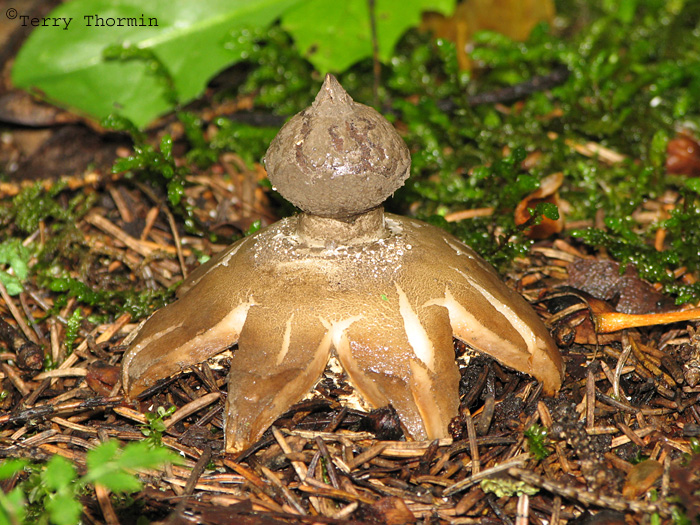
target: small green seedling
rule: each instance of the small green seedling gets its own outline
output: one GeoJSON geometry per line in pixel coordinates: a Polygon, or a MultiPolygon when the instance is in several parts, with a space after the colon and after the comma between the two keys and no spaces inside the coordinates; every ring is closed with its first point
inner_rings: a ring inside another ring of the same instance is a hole
{"type": "Polygon", "coordinates": [[[23,290],[22,283],[28,277],[29,269],[28,265],[31,255],[29,250],[22,243],[20,239],[16,238],[12,238],[0,243],[0,265],[8,265],[12,273],[4,270],[0,270],[0,280],[5,286],[8,292],[12,296],[17,295],[23,290]]]}
{"type": "Polygon", "coordinates": [[[5,479],[31,471],[30,476],[8,493],[0,493],[0,525],[38,524],[69,525],[79,524],[83,509],[80,496],[95,485],[101,485],[116,494],[126,494],[140,490],[142,485],[135,471],[140,469],[155,468],[169,462],[178,463],[180,457],[164,447],[154,447],[146,441],[131,443],[121,449],[118,441],[110,440],[89,451],[86,456],[87,474],[79,476],[73,464],[63,456],[55,455],[44,465],[31,465],[27,459],[13,459],[0,463],[0,479],[5,479]]]}
{"type": "Polygon", "coordinates": [[[142,434],[147,437],[146,441],[150,443],[154,446],[162,446],[162,435],[167,429],[163,420],[171,416],[176,411],[176,407],[172,406],[167,409],[159,405],[155,412],[149,412],[145,414],[147,420],[147,424],[142,426],[141,429],[142,434]]]}
{"type": "Polygon", "coordinates": [[[524,434],[528,441],[529,448],[532,453],[538,460],[542,460],[549,456],[551,452],[548,447],[548,436],[547,429],[539,425],[535,424],[524,432],[524,434]]]}

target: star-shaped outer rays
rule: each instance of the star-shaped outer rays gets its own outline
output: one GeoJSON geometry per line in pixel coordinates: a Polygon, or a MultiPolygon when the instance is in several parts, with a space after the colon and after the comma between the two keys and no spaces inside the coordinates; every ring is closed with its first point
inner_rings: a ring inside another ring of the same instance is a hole
{"type": "Polygon", "coordinates": [[[191,276],[176,302],[156,312],[143,326],[123,361],[123,386],[131,398],[166,377],[205,360],[237,343],[231,362],[225,422],[226,451],[241,451],[257,440],[273,421],[306,395],[322,375],[332,353],[337,357],[357,393],[372,407],[393,405],[409,435],[417,440],[445,437],[450,420],[457,415],[459,374],[453,347],[453,336],[506,365],[537,377],[549,394],[559,389],[563,372],[561,358],[542,322],[522,297],[504,285],[493,270],[468,247],[438,228],[407,218],[386,214],[384,234],[374,241],[352,246],[309,247],[297,233],[298,216],[286,219],[236,243],[191,276]]]}

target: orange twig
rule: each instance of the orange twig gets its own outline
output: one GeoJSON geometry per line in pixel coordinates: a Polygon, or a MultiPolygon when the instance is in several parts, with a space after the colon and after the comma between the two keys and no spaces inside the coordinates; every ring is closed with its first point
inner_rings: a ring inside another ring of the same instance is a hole
{"type": "Polygon", "coordinates": [[[648,314],[627,314],[615,312],[611,312],[594,314],[596,329],[597,333],[610,333],[630,328],[649,326],[695,320],[700,320],[700,308],[690,310],[648,314]]]}

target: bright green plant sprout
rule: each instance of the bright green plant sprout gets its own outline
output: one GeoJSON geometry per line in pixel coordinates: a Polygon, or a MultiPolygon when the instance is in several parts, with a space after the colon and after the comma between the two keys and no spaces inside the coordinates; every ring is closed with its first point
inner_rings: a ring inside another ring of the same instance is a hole
{"type": "Polygon", "coordinates": [[[17,295],[23,290],[22,283],[27,279],[29,272],[28,264],[31,256],[30,250],[26,248],[19,239],[13,238],[0,243],[0,265],[8,265],[12,270],[12,275],[4,270],[0,270],[0,280],[3,284],[11,296],[17,295]]]}
{"type": "Polygon", "coordinates": [[[8,494],[0,493],[0,525],[38,524],[75,525],[79,523],[83,507],[78,498],[91,486],[100,484],[117,495],[135,492],[141,489],[142,485],[135,472],[141,469],[156,468],[166,463],[180,463],[180,457],[168,449],[161,447],[154,447],[146,441],[131,443],[122,448],[117,441],[111,440],[101,444],[86,454],[87,473],[80,477],[71,462],[59,455],[54,456],[44,465],[30,465],[28,460],[10,460],[0,463],[0,479],[6,479],[27,469],[35,471],[8,494]]]}
{"type": "Polygon", "coordinates": [[[549,456],[551,452],[548,447],[548,436],[547,429],[539,425],[534,424],[524,432],[524,435],[528,441],[528,445],[531,452],[538,460],[542,460],[549,456]]]}
{"type": "Polygon", "coordinates": [[[40,496],[40,492],[34,493],[36,503],[39,497],[42,497],[44,506],[49,515],[49,520],[56,525],[70,525],[78,522],[82,511],[82,506],[77,500],[77,483],[78,475],[73,465],[66,459],[58,454],[50,459],[40,476],[42,483],[37,489],[45,493],[40,496]]]}
{"type": "MultiPolygon", "coordinates": [[[[190,232],[196,232],[198,224],[192,206],[183,201],[183,197],[186,183],[185,177],[189,172],[187,166],[178,166],[172,153],[173,144],[171,136],[166,134],[161,139],[159,146],[155,147],[147,142],[146,136],[137,129],[133,122],[116,114],[112,114],[101,123],[107,128],[129,133],[133,141],[134,154],[116,161],[112,168],[112,173],[140,174],[151,182],[161,186],[165,184],[167,191],[168,200],[173,210],[184,218],[186,229],[190,232]]],[[[189,130],[188,135],[196,138],[193,129],[197,125],[188,113],[182,113],[183,125],[189,130]]],[[[198,150],[203,146],[199,144],[198,150]]]]}
{"type": "Polygon", "coordinates": [[[160,405],[155,412],[149,412],[145,414],[148,424],[142,425],[141,430],[142,434],[146,437],[148,442],[154,446],[162,446],[162,435],[167,429],[163,421],[166,418],[170,417],[175,412],[177,408],[176,406],[172,406],[166,409],[160,405]]]}
{"type": "MultiPolygon", "coordinates": [[[[26,500],[23,492],[20,487],[16,487],[8,493],[0,491],[0,525],[12,525],[23,522],[26,514],[25,510],[26,500]]],[[[7,479],[24,470],[29,463],[29,459],[10,459],[0,463],[0,480],[7,479]]]]}
{"type": "Polygon", "coordinates": [[[255,220],[250,226],[246,232],[245,233],[246,236],[249,236],[257,232],[261,229],[263,223],[259,220],[255,220]]]}

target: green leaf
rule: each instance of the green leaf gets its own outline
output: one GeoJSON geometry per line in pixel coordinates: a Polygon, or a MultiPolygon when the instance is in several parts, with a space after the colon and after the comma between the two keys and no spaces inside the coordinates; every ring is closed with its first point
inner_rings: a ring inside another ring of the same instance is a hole
{"type": "Polygon", "coordinates": [[[616,2],[615,12],[617,17],[622,23],[627,24],[631,23],[634,18],[636,7],[637,9],[637,0],[621,0],[620,2],[616,2]]]}
{"type": "Polygon", "coordinates": [[[649,159],[653,166],[659,168],[663,167],[666,159],[666,153],[669,140],[668,133],[664,130],[659,130],[653,135],[649,152],[649,159]]]}
{"type": "Polygon", "coordinates": [[[262,224],[261,220],[255,220],[249,227],[247,231],[243,234],[247,236],[248,236],[253,234],[260,230],[262,226],[262,224]]]}
{"type": "Polygon", "coordinates": [[[684,186],[690,190],[698,194],[700,194],[700,178],[692,178],[688,179],[685,179],[683,182],[684,186]]]}
{"type": "Polygon", "coordinates": [[[114,459],[119,447],[119,442],[115,440],[109,440],[99,445],[94,449],[87,452],[86,457],[86,463],[89,471],[93,471],[101,467],[114,459]]]}
{"type": "Polygon", "coordinates": [[[0,269],[0,280],[6,288],[11,296],[16,295],[23,291],[22,283],[27,277],[29,272],[28,263],[31,256],[29,251],[22,243],[20,239],[10,239],[0,244],[0,265],[7,264],[13,269],[14,275],[0,269]]]}
{"type": "MultiPolygon", "coordinates": [[[[293,37],[297,46],[320,73],[333,72],[342,72],[358,61],[372,56],[372,43],[368,0],[346,0],[342,2],[330,2],[326,0],[311,0],[297,4],[282,15],[282,25],[293,37]]],[[[379,59],[386,63],[392,57],[396,44],[406,30],[419,24],[421,12],[428,10],[450,15],[455,8],[455,0],[376,0],[375,13],[379,59]]]]}
{"type": "Polygon", "coordinates": [[[31,255],[28,249],[23,245],[19,239],[10,239],[0,244],[0,264],[8,264],[12,267],[15,274],[20,280],[26,279],[28,275],[28,263],[31,255]]]}
{"type": "Polygon", "coordinates": [[[179,456],[164,447],[151,447],[146,441],[131,443],[120,449],[118,441],[112,440],[102,444],[87,454],[86,461],[88,468],[88,473],[81,480],[81,484],[95,483],[103,485],[115,492],[132,492],[138,490],[141,486],[139,480],[129,472],[136,469],[155,468],[167,462],[179,462],[179,456]]]}
{"type": "Polygon", "coordinates": [[[22,488],[18,487],[6,494],[0,493],[0,525],[14,525],[18,523],[25,523],[24,519],[26,514],[26,502],[22,488]]]}
{"type": "Polygon", "coordinates": [[[64,490],[77,478],[77,474],[73,465],[66,459],[60,455],[56,455],[50,459],[42,473],[42,480],[48,488],[55,491],[64,490]]]}
{"type": "Polygon", "coordinates": [[[142,485],[138,478],[133,474],[121,471],[111,472],[108,476],[104,476],[99,480],[94,482],[104,486],[115,493],[130,493],[135,492],[141,489],[142,485]]]}
{"type": "Polygon", "coordinates": [[[538,215],[542,215],[547,218],[555,221],[559,219],[559,212],[558,208],[555,204],[547,202],[541,202],[536,207],[536,212],[538,215]]]}
{"type": "Polygon", "coordinates": [[[179,462],[179,457],[168,449],[163,447],[153,447],[147,442],[143,441],[129,444],[124,448],[121,456],[118,461],[121,467],[130,469],[149,468],[153,468],[168,462],[179,462]]]}
{"type": "Polygon", "coordinates": [[[167,190],[168,198],[171,204],[175,206],[179,203],[184,195],[184,185],[182,181],[178,179],[173,179],[168,182],[167,186],[167,190]]]}
{"type": "Polygon", "coordinates": [[[0,463],[0,480],[8,479],[16,473],[21,471],[29,464],[29,460],[25,459],[9,459],[11,460],[6,460],[0,463]]]}
{"type": "Polygon", "coordinates": [[[82,512],[82,505],[70,496],[66,495],[57,495],[51,499],[45,504],[48,511],[51,522],[57,525],[73,525],[79,523],[80,516],[82,512]]]}
{"type": "Polygon", "coordinates": [[[135,58],[124,60],[108,60],[103,53],[115,45],[148,50],[168,72],[180,104],[184,104],[202,93],[209,79],[224,68],[241,60],[243,50],[235,42],[224,45],[227,36],[233,29],[249,27],[266,27],[299,0],[214,0],[151,0],[145,4],[142,0],[77,0],[61,5],[46,16],[70,21],[65,29],[37,27],[18,54],[12,72],[12,80],[18,88],[37,89],[59,104],[101,119],[116,111],[142,128],[157,116],[172,109],[167,84],[154,73],[152,60],[135,58]],[[97,26],[98,22],[113,26],[97,26]]]}
{"type": "Polygon", "coordinates": [[[548,434],[547,429],[539,425],[534,424],[524,432],[524,436],[527,438],[530,450],[535,457],[540,460],[544,459],[549,456],[551,452],[547,449],[547,442],[548,434]]]}
{"type": "Polygon", "coordinates": [[[0,270],[0,280],[3,284],[7,290],[10,296],[14,296],[20,294],[23,290],[21,283],[17,277],[13,275],[11,275],[4,271],[0,270]]]}

